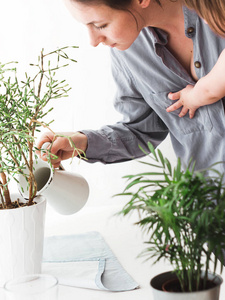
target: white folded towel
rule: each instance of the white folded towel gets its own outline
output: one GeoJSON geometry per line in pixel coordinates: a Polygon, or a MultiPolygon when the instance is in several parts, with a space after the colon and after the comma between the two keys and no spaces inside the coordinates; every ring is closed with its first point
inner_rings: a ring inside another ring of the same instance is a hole
{"type": "Polygon", "coordinates": [[[46,237],[44,245],[44,251],[42,272],[56,276],[59,280],[59,284],[71,286],[79,287],[112,291],[126,291],[138,288],[138,285],[124,269],[112,252],[99,232],[89,232],[88,233],[77,235],[60,236],[46,237]]]}

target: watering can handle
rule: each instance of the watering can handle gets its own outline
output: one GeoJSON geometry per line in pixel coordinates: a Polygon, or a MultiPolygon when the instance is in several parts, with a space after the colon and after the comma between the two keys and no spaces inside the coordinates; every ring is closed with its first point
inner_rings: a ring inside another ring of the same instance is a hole
{"type": "MultiPolygon", "coordinates": [[[[44,150],[48,149],[47,148],[50,144],[50,142],[47,142],[43,144],[41,149],[44,150]]],[[[61,163],[60,162],[59,169],[59,170],[63,170],[64,172],[65,169],[61,163]]]]}
{"type": "Polygon", "coordinates": [[[65,169],[61,163],[60,163],[59,168],[60,169],[58,170],[65,171],[65,169]]]}

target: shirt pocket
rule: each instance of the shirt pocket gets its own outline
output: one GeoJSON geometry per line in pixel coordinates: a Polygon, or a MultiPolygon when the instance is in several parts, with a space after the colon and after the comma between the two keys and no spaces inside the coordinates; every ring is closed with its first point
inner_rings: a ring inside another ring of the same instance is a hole
{"type": "Polygon", "coordinates": [[[165,110],[170,106],[176,102],[168,99],[169,92],[160,92],[158,93],[151,93],[152,107],[164,122],[170,131],[176,131],[174,132],[180,131],[184,134],[188,134],[193,133],[199,131],[211,131],[213,127],[212,121],[211,121],[208,110],[208,106],[204,106],[200,108],[196,111],[193,119],[190,119],[188,113],[183,117],[179,117],[179,114],[182,108],[169,113],[165,110]]]}

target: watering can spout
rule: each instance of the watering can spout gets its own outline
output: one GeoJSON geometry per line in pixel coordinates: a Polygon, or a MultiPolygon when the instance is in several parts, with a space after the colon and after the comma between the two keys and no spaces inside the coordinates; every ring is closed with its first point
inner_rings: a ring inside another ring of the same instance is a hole
{"type": "MultiPolygon", "coordinates": [[[[59,213],[64,215],[68,215],[73,214],[79,211],[86,203],[88,199],[89,193],[89,186],[87,182],[84,177],[76,173],[70,172],[60,169],[52,169],[50,165],[39,158],[38,160],[34,162],[34,174],[37,185],[37,195],[42,195],[46,197],[47,203],[55,209],[59,213]]],[[[28,184],[24,176],[20,175],[18,179],[18,187],[20,192],[24,198],[28,198],[28,184]]]]}

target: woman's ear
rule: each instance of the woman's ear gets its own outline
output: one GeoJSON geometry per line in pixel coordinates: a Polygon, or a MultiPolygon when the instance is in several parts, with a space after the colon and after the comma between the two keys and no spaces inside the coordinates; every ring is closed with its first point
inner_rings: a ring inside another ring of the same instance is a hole
{"type": "Polygon", "coordinates": [[[152,0],[138,0],[139,5],[143,8],[147,8],[149,5],[151,1],[152,0]]]}

